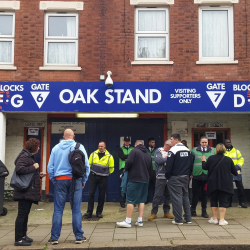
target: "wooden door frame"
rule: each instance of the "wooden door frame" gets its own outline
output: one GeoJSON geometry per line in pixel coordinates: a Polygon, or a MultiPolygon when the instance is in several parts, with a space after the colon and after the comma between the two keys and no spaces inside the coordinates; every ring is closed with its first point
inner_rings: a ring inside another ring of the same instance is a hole
{"type": "MultiPolygon", "coordinates": [[[[230,128],[192,128],[192,149],[194,146],[194,132],[199,131],[213,132],[214,131],[227,131],[228,133],[228,138],[226,139],[231,139],[230,128]]],[[[213,146],[212,141],[212,139],[207,140],[209,141],[210,148],[211,147],[213,146]]]]}
{"type": "MultiPolygon", "coordinates": [[[[44,136],[44,127],[40,127],[38,128],[41,132],[41,139],[40,144],[41,156],[39,165],[40,167],[40,172],[43,172],[43,152],[44,136]]],[[[24,133],[23,148],[25,147],[25,144],[27,140],[27,135],[28,129],[31,127],[24,127],[24,133]]],[[[40,193],[42,193],[42,177],[40,180],[40,193]]],[[[46,177],[47,179],[47,174],[46,177]]]]}

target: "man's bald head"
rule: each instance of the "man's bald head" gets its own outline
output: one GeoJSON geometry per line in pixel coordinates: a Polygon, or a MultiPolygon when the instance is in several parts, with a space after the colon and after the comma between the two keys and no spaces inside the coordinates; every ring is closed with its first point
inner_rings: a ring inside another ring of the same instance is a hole
{"type": "Polygon", "coordinates": [[[135,143],[135,147],[141,144],[143,144],[143,142],[139,140],[138,139],[135,143]]]}
{"type": "Polygon", "coordinates": [[[74,140],[75,136],[73,130],[69,129],[65,129],[64,134],[63,136],[64,140],[74,140]]]}

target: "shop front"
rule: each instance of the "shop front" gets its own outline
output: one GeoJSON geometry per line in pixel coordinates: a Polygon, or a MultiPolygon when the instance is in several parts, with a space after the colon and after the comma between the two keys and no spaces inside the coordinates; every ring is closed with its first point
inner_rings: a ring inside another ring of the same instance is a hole
{"type": "MultiPolygon", "coordinates": [[[[248,95],[249,97],[250,82],[227,82],[223,83],[211,82],[116,82],[110,89],[102,82],[7,82],[1,83],[0,103],[2,114],[5,118],[0,120],[6,124],[7,137],[4,149],[6,153],[5,162],[13,169],[13,154],[11,158],[8,150],[13,149],[14,154],[21,149],[25,140],[34,135],[41,140],[42,144],[40,155],[40,165],[45,171],[51,150],[62,138],[62,132],[65,127],[71,127],[75,132],[76,140],[84,145],[88,154],[96,150],[99,141],[106,141],[107,149],[115,158],[115,172],[110,175],[106,197],[106,201],[119,201],[119,166],[118,150],[121,145],[123,136],[130,135],[132,145],[138,140],[143,140],[146,147],[150,136],[155,138],[157,147],[162,146],[165,140],[174,132],[180,133],[182,138],[186,140],[190,149],[196,145],[202,135],[208,136],[210,146],[214,146],[228,138],[232,139],[232,144],[240,150],[245,160],[243,168],[243,180],[246,190],[250,190],[250,168],[248,163],[250,159],[248,155],[250,148],[249,140],[250,135],[249,131],[250,119],[249,113],[250,109],[248,95]]],[[[43,187],[48,197],[53,201],[53,187],[47,179],[43,187]]],[[[89,182],[83,192],[83,201],[87,201],[89,182]]]]}

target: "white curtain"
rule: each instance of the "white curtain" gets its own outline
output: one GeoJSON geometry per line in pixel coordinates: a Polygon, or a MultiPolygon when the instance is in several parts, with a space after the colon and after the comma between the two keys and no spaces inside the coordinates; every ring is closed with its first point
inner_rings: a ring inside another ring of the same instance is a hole
{"type": "Polygon", "coordinates": [[[202,56],[205,57],[228,57],[229,55],[229,38],[228,15],[228,11],[224,10],[216,10],[208,11],[204,10],[203,12],[202,10],[202,56]]]}
{"type": "Polygon", "coordinates": [[[74,17],[67,17],[67,36],[70,37],[75,37],[76,35],[76,18],[74,17]]]}
{"type": "Polygon", "coordinates": [[[12,42],[4,41],[0,41],[0,62],[3,63],[11,63],[12,59],[12,42]]]}
{"type": "Polygon", "coordinates": [[[48,45],[48,51],[47,62],[53,64],[75,64],[76,62],[75,58],[76,50],[76,43],[68,42],[63,43],[55,42],[49,42],[48,45]]]}
{"type": "Polygon", "coordinates": [[[139,37],[138,40],[138,58],[166,58],[166,38],[164,37],[139,37]]]}
{"type": "Polygon", "coordinates": [[[166,31],[166,11],[162,11],[164,10],[160,11],[138,11],[138,30],[141,31],[166,31]]]}

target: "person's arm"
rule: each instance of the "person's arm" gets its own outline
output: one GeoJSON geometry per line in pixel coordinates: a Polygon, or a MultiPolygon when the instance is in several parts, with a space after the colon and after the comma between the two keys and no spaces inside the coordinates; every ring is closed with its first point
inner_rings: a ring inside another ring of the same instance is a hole
{"type": "Polygon", "coordinates": [[[239,150],[236,150],[237,160],[236,169],[241,171],[241,169],[244,163],[244,159],[241,154],[239,150]]]}
{"type": "Polygon", "coordinates": [[[238,175],[237,169],[233,162],[233,161],[230,157],[231,161],[231,173],[236,176],[238,175]]]}
{"type": "Polygon", "coordinates": [[[163,157],[160,151],[157,149],[154,154],[154,158],[156,163],[159,165],[161,165],[167,162],[167,158],[169,157],[163,157]]]}
{"type": "MultiPolygon", "coordinates": [[[[203,154],[201,159],[202,161],[202,169],[207,170],[208,170],[209,166],[209,164],[208,162],[207,164],[206,158],[203,154]]],[[[208,161],[209,163],[209,158],[208,157],[208,161]]]]}
{"type": "Polygon", "coordinates": [[[36,169],[40,166],[36,163],[32,164],[34,165],[27,166],[26,161],[28,160],[25,158],[29,156],[21,155],[23,156],[20,156],[16,163],[16,173],[20,175],[23,175],[32,173],[36,172],[36,169]]]}
{"type": "Polygon", "coordinates": [[[128,155],[125,155],[121,147],[120,147],[118,151],[119,158],[123,160],[124,162],[128,157],[128,155]]]}
{"type": "Polygon", "coordinates": [[[170,178],[173,166],[174,166],[174,157],[175,157],[173,153],[170,150],[168,153],[167,161],[165,167],[165,176],[167,180],[170,178]]]}
{"type": "Polygon", "coordinates": [[[86,182],[87,182],[89,176],[90,170],[89,162],[87,153],[83,145],[80,145],[79,149],[84,153],[85,157],[85,164],[86,172],[85,176],[82,177],[82,183],[84,184],[83,187],[84,187],[86,182]]]}
{"type": "Polygon", "coordinates": [[[49,175],[49,179],[55,184],[54,169],[54,152],[52,148],[51,154],[49,160],[48,166],[47,167],[47,171],[49,175]]]}
{"type": "Polygon", "coordinates": [[[132,150],[128,156],[128,157],[125,164],[125,170],[128,171],[132,166],[134,161],[135,153],[136,150],[132,150]]]}
{"type": "Polygon", "coordinates": [[[112,155],[111,154],[109,161],[109,172],[112,173],[114,172],[114,159],[112,155]]]}

